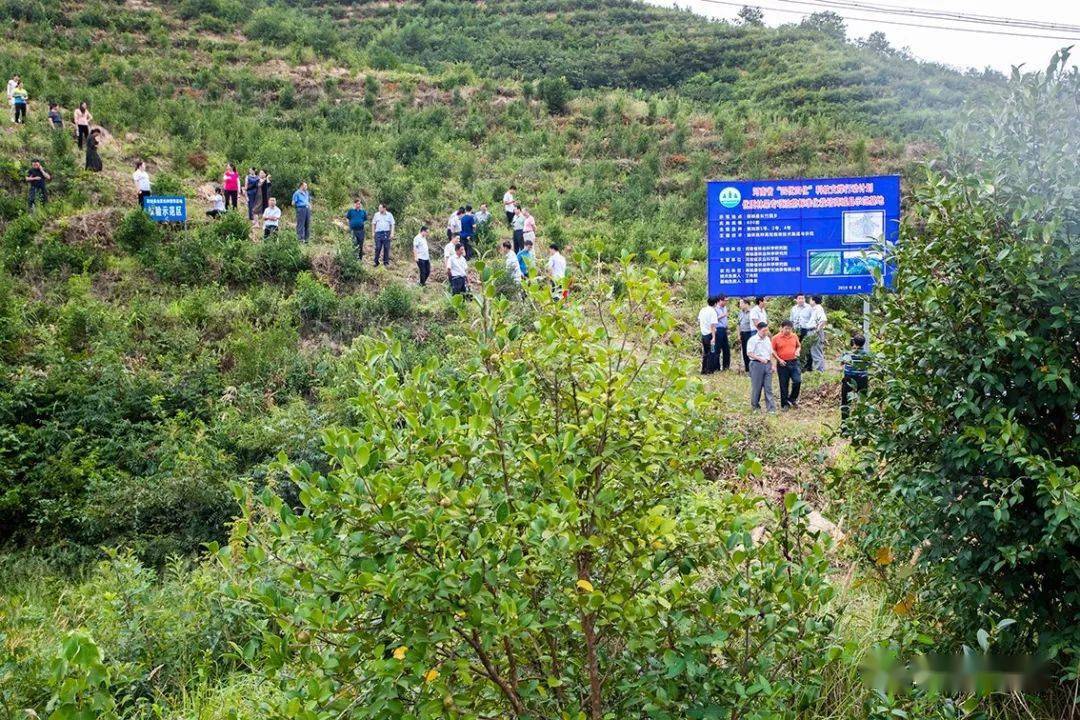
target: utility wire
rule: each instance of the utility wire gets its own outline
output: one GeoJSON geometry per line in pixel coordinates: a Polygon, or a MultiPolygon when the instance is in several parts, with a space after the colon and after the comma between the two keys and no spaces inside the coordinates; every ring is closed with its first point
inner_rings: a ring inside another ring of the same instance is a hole
{"type": "Polygon", "coordinates": [[[857,2],[849,0],[775,0],[785,4],[811,5],[845,9],[863,12],[879,13],[953,22],[994,25],[1036,30],[1045,30],[1061,32],[1080,32],[1080,25],[1076,25],[1030,20],[939,11],[915,8],[907,8],[893,5],[857,2]]]}
{"type": "MultiPolygon", "coordinates": [[[[1018,33],[987,29],[955,27],[907,22],[877,18],[860,17],[848,15],[840,15],[845,19],[849,20],[890,25],[959,32],[1040,39],[1065,40],[1080,41],[1080,35],[1066,36],[1018,33]]],[[[808,11],[764,6],[750,1],[735,2],[724,0],[700,0],[710,4],[737,7],[744,7],[749,6],[771,11],[805,16],[808,11]]],[[[781,2],[793,2],[796,0],[777,0],[781,2]]]]}

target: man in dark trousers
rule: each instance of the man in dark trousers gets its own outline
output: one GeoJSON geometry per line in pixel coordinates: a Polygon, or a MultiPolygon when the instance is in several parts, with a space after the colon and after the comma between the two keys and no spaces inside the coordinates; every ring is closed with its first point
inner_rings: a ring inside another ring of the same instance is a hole
{"type": "Polygon", "coordinates": [[[716,309],[719,298],[711,295],[707,300],[707,305],[699,310],[698,318],[702,347],[702,353],[701,374],[710,374],[716,369],[714,361],[712,348],[716,337],[718,317],[716,309]]]}
{"type": "Polygon", "coordinates": [[[851,341],[850,350],[841,357],[841,361],[843,368],[843,376],[841,388],[841,430],[846,433],[846,426],[850,410],[851,393],[856,392],[861,396],[867,392],[871,359],[869,354],[865,349],[865,337],[856,334],[851,341]]]}
{"type": "Polygon", "coordinates": [[[365,237],[365,229],[367,218],[367,213],[363,206],[362,200],[358,198],[354,201],[354,206],[347,211],[346,216],[358,259],[362,259],[363,255],[363,248],[365,237]]]}
{"type": "Polygon", "coordinates": [[[428,242],[428,226],[422,225],[419,232],[414,238],[412,242],[414,258],[418,267],[419,283],[419,287],[426,287],[426,283],[430,273],[430,248],[428,242]]]}
{"type": "Polygon", "coordinates": [[[25,180],[28,184],[29,188],[28,201],[29,209],[33,210],[38,201],[44,203],[48,201],[46,182],[51,180],[51,175],[44,169],[40,160],[35,159],[32,161],[31,168],[26,172],[25,180]]]}
{"type": "Polygon", "coordinates": [[[773,349],[776,359],[776,369],[779,381],[780,401],[781,409],[798,408],[798,401],[801,385],[801,377],[799,357],[801,347],[799,337],[794,331],[794,326],[791,320],[784,320],[781,324],[781,332],[772,338],[773,349]]]}
{"type": "Polygon", "coordinates": [[[465,205],[464,212],[460,217],[460,241],[465,249],[465,256],[467,260],[472,260],[474,253],[473,245],[476,232],[476,222],[471,205],[465,205]]]}
{"type": "Polygon", "coordinates": [[[467,261],[464,255],[464,247],[460,242],[455,244],[454,249],[454,255],[449,258],[448,269],[450,278],[451,292],[454,295],[468,293],[467,274],[468,270],[467,261]]]}

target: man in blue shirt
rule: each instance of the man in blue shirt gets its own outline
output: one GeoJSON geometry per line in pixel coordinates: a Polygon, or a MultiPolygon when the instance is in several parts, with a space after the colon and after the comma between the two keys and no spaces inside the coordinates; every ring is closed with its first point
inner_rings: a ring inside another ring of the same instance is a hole
{"type": "Polygon", "coordinates": [[[476,230],[476,222],[471,205],[466,205],[464,209],[465,211],[460,218],[461,229],[460,234],[460,240],[465,250],[465,256],[467,260],[472,258],[474,254],[472,245],[476,230]]]}
{"type": "Polygon", "coordinates": [[[307,183],[302,181],[299,187],[293,194],[292,202],[296,215],[296,232],[298,239],[301,243],[307,243],[310,232],[310,215],[311,201],[307,183]]]}
{"type": "Polygon", "coordinates": [[[362,200],[358,198],[354,202],[354,207],[347,211],[346,216],[353,239],[358,259],[362,259],[363,255],[363,247],[365,236],[365,228],[367,217],[367,213],[363,206],[362,200]]]}
{"type": "Polygon", "coordinates": [[[530,277],[530,269],[533,263],[533,242],[530,240],[524,242],[524,248],[517,253],[517,256],[523,279],[530,277]]]}

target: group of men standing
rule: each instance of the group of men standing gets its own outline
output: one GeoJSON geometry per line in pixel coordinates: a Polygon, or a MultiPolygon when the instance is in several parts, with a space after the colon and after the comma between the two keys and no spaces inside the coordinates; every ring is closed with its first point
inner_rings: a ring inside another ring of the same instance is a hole
{"type": "MultiPolygon", "coordinates": [[[[451,294],[464,294],[469,292],[468,271],[470,262],[476,255],[476,238],[483,226],[490,224],[492,217],[486,204],[481,204],[475,213],[471,205],[466,204],[451,213],[446,222],[446,243],[443,249],[443,259],[451,294]]],[[[504,195],[503,202],[507,225],[512,232],[512,240],[502,241],[502,248],[506,273],[515,282],[520,284],[536,274],[533,251],[536,232],[535,220],[514,197],[515,189],[512,185],[504,195]]],[[[419,285],[425,288],[431,272],[429,236],[431,230],[424,224],[412,242],[413,257],[417,265],[419,285]]],[[[559,243],[552,243],[546,265],[548,276],[554,291],[564,298],[567,292],[565,284],[567,260],[559,243]]]]}
{"type": "MultiPolygon", "coordinates": [[[[812,296],[808,303],[805,294],[799,293],[787,319],[781,321],[779,332],[773,335],[770,329],[765,296],[741,300],[737,321],[743,353],[744,368],[750,378],[750,406],[760,411],[762,394],[768,411],[776,411],[772,377],[778,375],[780,410],[797,409],[802,381],[802,373],[811,370],[821,372],[826,369],[825,353],[827,316],[820,296],[812,296]]],[[[728,298],[724,295],[710,297],[698,315],[702,346],[702,374],[729,370],[731,353],[728,335],[729,321],[728,298]]],[[[845,376],[843,408],[846,412],[850,391],[865,390],[867,378],[863,337],[853,338],[852,353],[859,353],[853,370],[849,355],[842,360],[845,376]],[[853,372],[853,382],[848,382],[849,369],[853,372]]]]}

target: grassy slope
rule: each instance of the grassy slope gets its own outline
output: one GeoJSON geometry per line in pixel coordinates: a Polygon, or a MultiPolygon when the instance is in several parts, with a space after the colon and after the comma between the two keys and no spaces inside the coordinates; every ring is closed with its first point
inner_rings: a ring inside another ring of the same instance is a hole
{"type": "MultiPolygon", "coordinates": [[[[441,291],[392,290],[406,304],[388,308],[382,289],[410,282],[411,262],[373,273],[349,262],[340,215],[352,194],[388,200],[400,221],[396,257],[408,257],[407,242],[422,222],[439,229],[447,210],[465,200],[495,202],[510,181],[539,218],[541,244],[558,237],[573,240],[579,267],[664,246],[687,262],[701,259],[700,210],[705,177],[738,174],[802,174],[900,170],[920,155],[919,140],[877,140],[853,124],[823,115],[806,122],[772,117],[766,106],[728,118],[723,107],[673,93],[594,91],[572,100],[567,114],[551,116],[520,82],[482,79],[466,67],[374,69],[364,64],[372,51],[357,45],[371,26],[390,27],[383,5],[346,7],[332,52],[320,57],[306,46],[257,42],[213,15],[184,20],[171,5],[94,4],[52,26],[47,45],[23,42],[43,35],[30,27],[12,28],[3,42],[8,70],[19,70],[35,98],[29,128],[5,128],[0,140],[10,194],[3,214],[12,219],[21,213],[19,173],[30,155],[43,156],[54,172],[55,203],[42,218],[17,217],[6,229],[8,293],[27,321],[11,352],[5,422],[26,429],[19,451],[4,458],[7,477],[33,479],[7,494],[6,506],[20,536],[47,542],[63,536],[92,544],[134,537],[156,546],[159,558],[171,547],[190,547],[225,516],[218,509],[226,479],[254,471],[279,451],[312,448],[311,424],[327,416],[319,406],[295,401],[316,396],[341,365],[333,359],[355,334],[394,324],[407,341],[427,345],[447,308],[441,291]],[[266,251],[196,230],[152,251],[117,247],[111,232],[132,202],[128,171],[134,158],[146,158],[158,186],[191,196],[194,217],[227,158],[270,168],[282,200],[302,177],[311,181],[316,200],[313,244],[297,262],[320,280],[295,288],[292,269],[262,272],[266,251]],[[73,147],[41,122],[45,97],[69,108],[85,97],[107,132],[102,175],[84,173],[73,147]],[[185,476],[205,481],[206,507],[175,525],[168,511],[184,492],[185,476]],[[181,448],[192,465],[162,470],[181,448]],[[162,523],[183,541],[159,544],[162,523]],[[193,436],[183,429],[191,420],[206,430],[193,436]],[[88,497],[109,499],[88,509],[88,497]],[[140,489],[148,483],[165,497],[140,489]]],[[[670,277],[681,289],[688,329],[703,288],[699,264],[670,277]]],[[[435,22],[446,6],[436,5],[408,16],[435,22]]],[[[496,17],[469,15],[491,23],[492,42],[501,37],[496,17]]],[[[565,47],[581,45],[571,22],[565,47]]],[[[266,32],[253,20],[247,32],[266,32]]]]}

